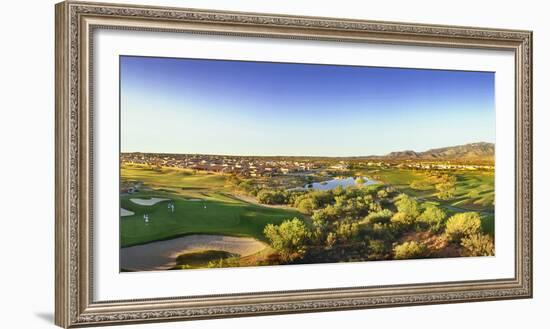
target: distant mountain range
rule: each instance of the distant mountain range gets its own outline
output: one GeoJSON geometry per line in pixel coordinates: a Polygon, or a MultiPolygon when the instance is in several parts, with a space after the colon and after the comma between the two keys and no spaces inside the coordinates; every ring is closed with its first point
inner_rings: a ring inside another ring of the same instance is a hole
{"type": "Polygon", "coordinates": [[[337,159],[343,161],[352,160],[358,160],[397,161],[443,161],[467,163],[494,163],[494,153],[495,147],[494,143],[480,142],[461,145],[430,149],[423,152],[418,152],[411,150],[392,152],[386,155],[350,156],[333,157],[329,156],[308,156],[262,155],[239,155],[207,154],[163,153],[122,152],[122,154],[130,155],[132,154],[136,155],[141,154],[146,155],[171,156],[194,155],[209,157],[213,157],[258,158],[263,158],[282,159],[286,158],[295,159],[315,159],[319,160],[328,159],[337,159]]]}
{"type": "Polygon", "coordinates": [[[367,158],[374,158],[390,160],[416,160],[453,161],[457,160],[464,161],[494,161],[494,154],[495,146],[493,143],[481,142],[473,143],[455,146],[431,149],[423,152],[418,152],[410,150],[392,152],[384,156],[373,156],[367,158]]]}

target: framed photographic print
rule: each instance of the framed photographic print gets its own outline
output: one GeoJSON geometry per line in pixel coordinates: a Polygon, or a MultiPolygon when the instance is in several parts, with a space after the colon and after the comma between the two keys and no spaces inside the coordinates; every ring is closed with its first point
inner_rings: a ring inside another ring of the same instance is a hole
{"type": "Polygon", "coordinates": [[[532,32],[525,31],[245,13],[66,1],[56,7],[56,324],[65,327],[306,312],[522,298],[532,297],[532,32]]]}

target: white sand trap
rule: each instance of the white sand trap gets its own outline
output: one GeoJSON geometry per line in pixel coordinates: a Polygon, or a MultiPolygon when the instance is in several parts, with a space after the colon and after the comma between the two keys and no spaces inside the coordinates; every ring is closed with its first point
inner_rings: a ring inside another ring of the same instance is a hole
{"type": "Polygon", "coordinates": [[[134,215],[134,212],[128,210],[123,208],[120,208],[120,215],[121,217],[130,216],[134,215]]]}
{"type": "Polygon", "coordinates": [[[253,238],[243,237],[236,237],[220,235],[191,235],[164,241],[159,241],[141,245],[123,248],[120,251],[120,265],[123,269],[136,271],[159,270],[170,269],[176,265],[176,257],[181,253],[205,250],[219,250],[228,252],[238,254],[242,257],[256,253],[267,247],[267,245],[253,238]]]}
{"type": "Polygon", "coordinates": [[[136,198],[131,198],[130,201],[136,204],[144,206],[151,206],[163,201],[167,201],[170,199],[162,198],[152,198],[148,199],[136,198]]]}

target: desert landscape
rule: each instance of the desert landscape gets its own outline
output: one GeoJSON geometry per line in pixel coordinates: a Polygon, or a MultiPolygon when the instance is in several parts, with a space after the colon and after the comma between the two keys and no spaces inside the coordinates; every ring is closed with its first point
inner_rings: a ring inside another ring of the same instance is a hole
{"type": "Polygon", "coordinates": [[[487,143],[476,143],[425,152],[393,152],[383,157],[329,158],[242,157],[131,153],[123,154],[121,164],[121,269],[131,271],[267,265],[437,257],[494,255],[494,145],[487,143]]]}
{"type": "Polygon", "coordinates": [[[389,261],[459,257],[489,257],[495,255],[495,170],[495,72],[382,67],[311,63],[293,63],[137,56],[120,56],[120,268],[121,272],[183,270],[353,262],[389,261]]]}

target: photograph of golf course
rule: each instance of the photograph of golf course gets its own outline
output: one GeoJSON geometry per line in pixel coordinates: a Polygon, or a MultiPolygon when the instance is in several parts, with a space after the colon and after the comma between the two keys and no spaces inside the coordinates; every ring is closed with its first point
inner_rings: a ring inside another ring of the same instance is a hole
{"type": "Polygon", "coordinates": [[[494,177],[495,127],[494,72],[483,72],[197,59],[120,56],[120,272],[348,262],[480,256],[495,256],[494,177]]]}

